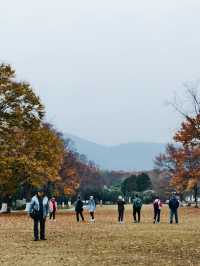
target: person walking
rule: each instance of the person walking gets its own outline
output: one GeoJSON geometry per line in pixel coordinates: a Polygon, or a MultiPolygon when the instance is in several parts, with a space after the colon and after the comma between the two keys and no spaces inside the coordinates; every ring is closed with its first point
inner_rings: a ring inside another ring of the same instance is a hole
{"type": "Polygon", "coordinates": [[[160,223],[160,217],[162,205],[160,198],[157,196],[154,201],[153,203],[154,213],[154,222],[152,223],[160,223]]]}
{"type": "Polygon", "coordinates": [[[177,225],[179,221],[178,218],[178,214],[179,202],[177,198],[176,197],[175,193],[173,193],[172,196],[169,201],[170,215],[170,224],[174,223],[173,222],[173,217],[175,217],[175,221],[177,225]]]}
{"type": "Polygon", "coordinates": [[[46,240],[45,235],[45,226],[46,218],[48,214],[49,208],[48,199],[45,195],[44,189],[39,189],[36,194],[37,195],[33,196],[30,204],[29,213],[34,222],[34,241],[38,241],[39,239],[39,231],[38,229],[40,223],[40,240],[46,240]]]}
{"type": "Polygon", "coordinates": [[[91,217],[90,222],[95,222],[94,213],[96,209],[96,204],[93,196],[90,196],[90,198],[88,202],[88,206],[87,207],[91,217]]]}
{"type": "Polygon", "coordinates": [[[133,201],[133,213],[134,223],[140,223],[141,214],[142,202],[142,201],[136,193],[134,200],[133,201]],[[138,219],[137,217],[138,215],[138,219]]]}
{"type": "Polygon", "coordinates": [[[51,221],[52,217],[55,222],[55,217],[57,209],[57,203],[55,197],[52,197],[52,198],[49,203],[49,210],[50,214],[49,218],[51,221]]]}
{"type": "Polygon", "coordinates": [[[118,199],[117,203],[118,205],[118,221],[120,224],[124,223],[124,219],[125,203],[124,198],[123,200],[122,196],[119,196],[118,199]]]}
{"type": "Polygon", "coordinates": [[[75,209],[77,222],[79,222],[79,215],[84,223],[83,208],[83,203],[80,196],[78,196],[78,198],[76,202],[75,209]]]}

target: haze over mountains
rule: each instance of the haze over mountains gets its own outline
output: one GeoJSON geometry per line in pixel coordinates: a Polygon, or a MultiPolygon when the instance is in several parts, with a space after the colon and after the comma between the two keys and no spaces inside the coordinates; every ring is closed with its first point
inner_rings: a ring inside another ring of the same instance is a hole
{"type": "Polygon", "coordinates": [[[147,170],[152,170],[154,166],[153,161],[157,155],[165,150],[165,144],[159,143],[148,143],[136,142],[121,144],[114,146],[109,146],[97,144],[73,135],[69,134],[64,134],[65,139],[70,138],[74,142],[74,146],[80,154],[85,154],[89,160],[92,160],[103,169],[114,170],[136,171],[147,170]]]}

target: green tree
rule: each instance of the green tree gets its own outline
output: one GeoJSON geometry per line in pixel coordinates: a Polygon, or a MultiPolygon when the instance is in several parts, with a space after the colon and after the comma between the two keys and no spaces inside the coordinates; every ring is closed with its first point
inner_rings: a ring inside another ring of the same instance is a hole
{"type": "Polygon", "coordinates": [[[132,175],[124,180],[121,185],[121,190],[124,195],[129,196],[133,196],[131,195],[135,192],[142,192],[148,189],[151,189],[152,187],[152,185],[150,177],[145,173],[142,173],[138,175],[132,175]]]}
{"type": "Polygon", "coordinates": [[[131,175],[131,176],[127,178],[122,182],[121,186],[121,190],[124,195],[129,195],[135,191],[137,191],[137,176],[135,175],[131,175]]]}
{"type": "Polygon", "coordinates": [[[138,175],[136,181],[137,186],[135,187],[137,187],[137,191],[139,192],[143,192],[144,191],[152,188],[152,183],[150,177],[149,178],[148,174],[144,173],[142,173],[138,175]]]}

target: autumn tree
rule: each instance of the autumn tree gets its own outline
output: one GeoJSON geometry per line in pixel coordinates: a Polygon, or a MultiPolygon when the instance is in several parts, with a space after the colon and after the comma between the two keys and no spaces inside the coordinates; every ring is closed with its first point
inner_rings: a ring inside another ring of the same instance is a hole
{"type": "Polygon", "coordinates": [[[184,116],[184,120],[181,126],[180,130],[177,131],[174,137],[174,141],[178,144],[176,145],[167,145],[166,153],[161,155],[156,158],[156,164],[160,169],[168,171],[171,176],[171,185],[175,187],[179,192],[183,192],[186,190],[193,190],[195,198],[196,205],[197,207],[197,199],[198,187],[200,180],[200,99],[198,95],[198,90],[188,88],[187,90],[189,97],[190,102],[192,106],[192,112],[188,112],[184,111],[174,103],[174,107],[184,116]]]}
{"type": "Polygon", "coordinates": [[[56,184],[56,190],[59,195],[64,195],[70,197],[74,196],[79,188],[80,184],[80,176],[78,170],[78,161],[73,151],[69,150],[66,147],[65,149],[63,163],[59,173],[61,178],[56,184]]]}
{"type": "Polygon", "coordinates": [[[62,167],[60,171],[61,180],[57,183],[57,187],[60,194],[64,194],[68,197],[72,197],[79,193],[85,195],[87,191],[94,191],[103,187],[103,180],[101,177],[100,172],[98,168],[94,162],[88,160],[86,156],[82,154],[79,154],[75,149],[71,150],[71,145],[68,139],[65,143],[65,152],[64,159],[62,167]]]}
{"type": "Polygon", "coordinates": [[[39,98],[28,83],[15,81],[15,71],[8,65],[1,64],[0,67],[0,188],[1,194],[11,194],[15,193],[16,189],[21,186],[26,186],[26,188],[35,187],[46,184],[49,181],[53,181],[57,179],[59,170],[63,159],[64,145],[62,141],[50,125],[44,124],[43,120],[44,116],[44,107],[39,98]]]}

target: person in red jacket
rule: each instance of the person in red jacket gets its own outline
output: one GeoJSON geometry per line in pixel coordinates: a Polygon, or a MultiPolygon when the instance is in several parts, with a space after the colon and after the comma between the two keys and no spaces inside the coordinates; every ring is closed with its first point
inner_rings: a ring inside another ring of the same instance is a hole
{"type": "Polygon", "coordinates": [[[51,221],[52,218],[52,216],[54,221],[55,221],[55,217],[57,209],[57,203],[55,197],[54,197],[50,200],[49,204],[49,208],[50,216],[49,217],[51,221]]]}
{"type": "Polygon", "coordinates": [[[160,223],[160,217],[162,205],[160,198],[157,196],[154,201],[153,203],[154,213],[154,223],[160,223]]]}

